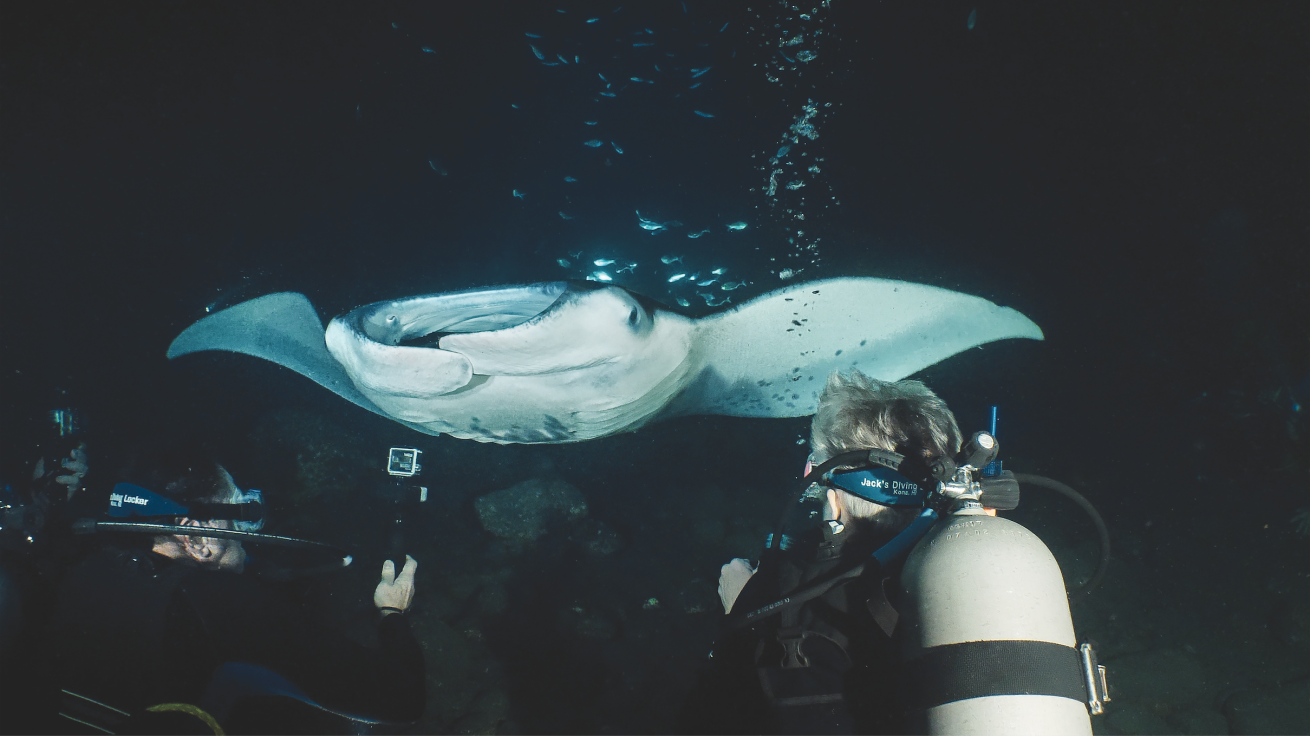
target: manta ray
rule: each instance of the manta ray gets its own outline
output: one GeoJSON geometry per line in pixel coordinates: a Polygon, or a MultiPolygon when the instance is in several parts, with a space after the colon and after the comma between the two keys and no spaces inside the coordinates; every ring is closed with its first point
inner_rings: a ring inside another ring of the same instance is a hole
{"type": "Polygon", "coordinates": [[[565,443],[599,438],[676,416],[796,417],[812,414],[830,372],[855,368],[874,378],[896,381],[971,347],[1006,338],[1044,339],[1040,328],[1023,314],[975,296],[915,283],[875,278],[835,278],[791,285],[697,320],[615,285],[560,281],[433,294],[367,304],[331,320],[326,329],[306,296],[291,292],[268,294],[203,318],[182,332],[167,349],[169,358],[211,349],[258,356],[299,373],[355,404],[421,432],[495,443],[565,443]]]}

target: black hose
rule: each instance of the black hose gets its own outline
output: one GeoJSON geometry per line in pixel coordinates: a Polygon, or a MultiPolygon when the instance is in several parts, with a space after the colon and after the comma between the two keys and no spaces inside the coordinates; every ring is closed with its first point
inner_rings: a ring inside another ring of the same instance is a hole
{"type": "Polygon", "coordinates": [[[1098,534],[1101,553],[1097,567],[1093,575],[1085,582],[1069,591],[1071,595],[1089,593],[1099,585],[1107,570],[1110,559],[1110,543],[1108,530],[1102,518],[1091,503],[1083,495],[1064,483],[1039,475],[1023,473],[1017,473],[1013,476],[1022,485],[1034,485],[1055,491],[1065,496],[1073,501],[1088,514],[1095,526],[1098,534]]]}

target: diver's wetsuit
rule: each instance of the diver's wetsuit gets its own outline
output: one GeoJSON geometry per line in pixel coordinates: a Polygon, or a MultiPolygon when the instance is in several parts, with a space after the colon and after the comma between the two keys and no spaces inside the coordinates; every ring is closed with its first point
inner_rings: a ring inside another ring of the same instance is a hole
{"type": "MultiPolygon", "coordinates": [[[[218,666],[231,662],[248,663],[276,672],[318,703],[334,710],[395,722],[415,721],[423,712],[425,695],[423,654],[403,615],[387,615],[377,623],[378,649],[365,648],[298,609],[283,588],[249,575],[202,570],[148,551],[107,548],[91,555],[68,574],[52,634],[59,645],[58,682],[62,687],[134,713],[157,703],[200,704],[218,666]]],[[[324,729],[322,722],[308,722],[302,712],[286,722],[249,723],[250,727],[269,732],[324,729]]]]}
{"type": "Polygon", "coordinates": [[[888,573],[865,575],[842,583],[803,605],[792,616],[771,615],[746,628],[734,628],[731,623],[747,613],[777,601],[836,570],[841,571],[865,559],[887,538],[873,532],[855,533],[849,524],[845,533],[833,535],[826,524],[797,533],[787,551],[765,551],[757,573],[748,582],[733,605],[732,616],[726,615],[711,658],[703,665],[682,718],[681,728],[696,733],[903,733],[894,642],[874,618],[874,611],[889,611],[877,587],[888,573]]]}

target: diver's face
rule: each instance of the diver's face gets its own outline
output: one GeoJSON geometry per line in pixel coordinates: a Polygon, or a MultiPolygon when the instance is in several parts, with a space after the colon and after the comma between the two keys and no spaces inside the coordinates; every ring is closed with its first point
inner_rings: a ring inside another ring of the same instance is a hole
{"type": "MultiPolygon", "coordinates": [[[[246,553],[240,541],[221,539],[208,539],[208,546],[212,551],[212,556],[204,563],[213,569],[224,570],[239,573],[243,571],[246,558],[246,553]]],[[[220,493],[220,497],[229,499],[240,496],[240,491],[225,468],[220,468],[222,480],[225,488],[224,492],[220,493]]],[[[229,520],[213,522],[214,528],[231,529],[233,525],[229,520]]]]}

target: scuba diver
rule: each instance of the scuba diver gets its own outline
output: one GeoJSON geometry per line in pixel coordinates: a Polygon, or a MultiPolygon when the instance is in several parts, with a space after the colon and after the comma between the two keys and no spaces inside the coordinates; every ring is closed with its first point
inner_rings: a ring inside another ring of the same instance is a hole
{"type": "Polygon", "coordinates": [[[45,676],[59,702],[46,704],[59,715],[47,727],[58,732],[117,733],[367,732],[394,731],[419,719],[425,707],[424,657],[405,615],[413,600],[416,560],[406,555],[402,570],[387,559],[374,592],[377,645],[369,648],[343,635],[293,599],[285,582],[288,570],[271,567],[262,575],[247,573],[247,545],[276,545],[331,558],[330,569],[348,565],[351,557],[327,545],[259,533],[265,518],[261,492],[240,490],[226,469],[199,444],[190,441],[144,454],[108,496],[105,515],[73,522],[73,532],[107,539],[65,574],[48,630],[41,633],[51,669],[45,676]]]}
{"type": "MultiPolygon", "coordinates": [[[[1089,645],[1076,645],[1063,580],[1049,549],[1023,527],[995,516],[995,510],[1018,506],[1016,475],[1000,471],[994,435],[979,431],[966,444],[947,404],[919,381],[882,382],[855,371],[830,375],[811,424],[811,455],[805,469],[805,491],[788,507],[756,565],[737,558],[722,567],[718,589],[725,613],[714,648],[702,666],[680,721],[687,733],[1092,733],[1088,712],[1099,713],[1106,698],[1103,668],[1089,645]]],[[[1103,564],[1108,557],[1108,538],[1103,535],[1103,564]]]]}

